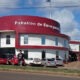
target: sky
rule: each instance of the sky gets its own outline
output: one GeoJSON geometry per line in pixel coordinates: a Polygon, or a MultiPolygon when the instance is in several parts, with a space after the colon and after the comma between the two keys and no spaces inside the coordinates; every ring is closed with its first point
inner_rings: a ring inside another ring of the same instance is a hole
{"type": "Polygon", "coordinates": [[[4,16],[15,15],[24,15],[39,16],[48,18],[58,21],[60,23],[61,31],[62,34],[66,34],[70,36],[71,38],[71,40],[80,40],[80,0],[50,0],[48,3],[48,0],[0,0],[0,16],[4,16]]]}

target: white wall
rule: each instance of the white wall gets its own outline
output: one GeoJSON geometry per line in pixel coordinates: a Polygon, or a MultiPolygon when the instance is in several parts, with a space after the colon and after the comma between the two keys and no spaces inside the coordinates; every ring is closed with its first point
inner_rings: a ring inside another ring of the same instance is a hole
{"type": "MultiPolygon", "coordinates": [[[[28,49],[28,58],[38,58],[42,59],[42,53],[43,49],[28,49]]],[[[47,58],[56,58],[56,50],[48,49],[44,49],[46,55],[44,56],[47,58]]],[[[65,53],[68,60],[69,55],[68,57],[69,54],[68,51],[61,50],[57,50],[59,53],[59,58],[63,59],[64,61],[65,57],[65,53]]],[[[16,49],[16,55],[17,55],[19,50],[16,49]]],[[[26,49],[22,49],[23,51],[24,54],[24,50],[26,50],[26,49]]]]}
{"type": "Polygon", "coordinates": [[[41,35],[29,35],[29,41],[28,39],[29,43],[27,44],[32,45],[41,45],[41,35]]]}
{"type": "MultiPolygon", "coordinates": [[[[33,45],[44,46],[56,46],[55,43],[56,42],[55,39],[57,37],[58,39],[58,47],[67,47],[68,49],[69,47],[68,40],[63,38],[58,37],[56,36],[43,35],[45,36],[45,44],[43,45],[41,43],[41,39],[42,35],[36,35],[32,34],[34,35],[28,34],[28,44],[24,44],[24,39],[23,35],[24,35],[23,33],[20,37],[20,45],[33,45]],[[66,46],[64,44],[64,40],[66,40],[67,44],[66,46]]],[[[27,35],[27,34],[26,33],[26,35],[27,35]]]]}
{"type": "Polygon", "coordinates": [[[69,56],[67,55],[69,55],[68,51],[60,50],[46,50],[46,58],[56,58],[56,51],[60,52],[59,53],[59,58],[63,59],[64,61],[65,57],[65,53],[66,55],[67,60],[69,56]]]}
{"type": "Polygon", "coordinates": [[[73,51],[79,51],[79,44],[70,44],[70,49],[73,51]]]}
{"type": "Polygon", "coordinates": [[[68,43],[69,41],[67,39],[58,37],[58,43],[60,47],[66,47],[66,48],[69,48],[69,43],[68,43]],[[64,41],[65,41],[65,44],[64,44],[64,41]],[[65,45],[66,44],[66,45],[65,45]]]}
{"type": "Polygon", "coordinates": [[[46,58],[56,58],[56,54],[55,50],[46,50],[46,58]]]}
{"type": "Polygon", "coordinates": [[[27,50],[29,51],[28,54],[28,58],[40,58],[41,60],[42,56],[41,50],[27,50]]]}
{"type": "Polygon", "coordinates": [[[59,37],[58,40],[58,45],[62,47],[64,46],[64,39],[59,37]]]}
{"type": "Polygon", "coordinates": [[[11,32],[4,32],[6,33],[1,33],[1,47],[15,47],[15,33],[11,32]],[[6,35],[10,35],[11,39],[10,37],[10,44],[6,44],[6,35]]]}
{"type": "Polygon", "coordinates": [[[50,36],[46,36],[45,45],[48,46],[54,46],[54,41],[53,38],[55,37],[50,36]]]}
{"type": "Polygon", "coordinates": [[[69,58],[69,52],[67,51],[59,51],[59,57],[64,60],[65,60],[65,54],[67,59],[69,58]]]}
{"type": "MultiPolygon", "coordinates": [[[[24,36],[22,35],[24,35],[23,33],[20,37],[20,45],[41,45],[41,36],[39,35],[30,35],[29,33],[28,38],[28,44],[24,44],[24,36]]],[[[26,33],[26,35],[27,35],[27,34],[26,33]]]]}

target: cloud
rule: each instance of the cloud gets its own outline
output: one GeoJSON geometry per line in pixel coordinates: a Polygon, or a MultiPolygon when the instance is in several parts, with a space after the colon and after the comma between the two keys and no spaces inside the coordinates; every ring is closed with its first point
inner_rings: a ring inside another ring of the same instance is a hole
{"type": "Polygon", "coordinates": [[[26,3],[30,2],[32,4],[30,5],[38,6],[48,6],[57,7],[70,6],[79,6],[80,4],[80,0],[52,0],[49,2],[46,1],[48,0],[27,0],[26,3]],[[34,4],[35,4],[36,5],[34,5],[34,4]]]}
{"type": "Polygon", "coordinates": [[[35,12],[36,10],[39,14],[39,15],[50,18],[50,11],[51,13],[51,17],[52,15],[51,19],[55,19],[56,20],[60,23],[61,27],[61,32],[68,35],[73,39],[80,39],[79,36],[80,36],[79,32],[80,32],[79,28],[79,24],[75,19],[76,15],[75,17],[75,14],[72,12],[80,9],[80,7],[64,7],[67,6],[77,6],[75,5],[79,6],[80,4],[80,0],[51,0],[51,4],[50,2],[47,2],[47,0],[23,0],[24,1],[26,1],[22,3],[22,1],[22,0],[0,0],[0,13],[5,13],[13,11],[10,9],[6,9],[6,7],[15,8],[15,7],[25,7],[23,6],[28,7],[41,7],[39,8],[34,8],[36,9],[35,12]],[[20,2],[21,4],[21,6],[20,6],[20,2]],[[43,14],[45,15],[42,15],[43,14]]]}
{"type": "Polygon", "coordinates": [[[72,28],[71,26],[75,24],[73,22],[74,18],[73,14],[69,11],[65,9],[61,9],[63,10],[58,10],[57,12],[57,10],[53,13],[52,17],[54,17],[52,18],[56,20],[61,24],[62,30],[64,33],[66,30],[66,33],[68,29],[69,29],[73,30],[74,26],[72,28]],[[66,28],[66,29],[65,30],[65,28],[66,28]]]}
{"type": "Polygon", "coordinates": [[[80,0],[50,0],[50,2],[48,2],[47,0],[27,0],[27,1],[25,0],[26,3],[31,3],[32,6],[33,4],[38,4],[40,6],[40,5],[48,5],[48,4],[59,4],[57,6],[61,4],[63,4],[63,5],[69,5],[69,4],[80,4],[80,0]],[[51,3],[50,2],[51,2],[51,3]]]}
{"type": "Polygon", "coordinates": [[[69,34],[72,38],[74,40],[80,40],[80,36],[79,32],[80,34],[80,30],[76,28],[71,32],[69,32],[69,34]]]}
{"type": "Polygon", "coordinates": [[[0,7],[16,7],[18,3],[19,0],[0,0],[0,7]]]}
{"type": "Polygon", "coordinates": [[[19,0],[0,0],[0,12],[2,13],[11,11],[9,10],[11,9],[6,9],[9,8],[13,8],[14,6],[14,8],[18,6],[19,0]]]}
{"type": "Polygon", "coordinates": [[[79,27],[79,23],[75,20],[75,16],[74,16],[73,12],[70,11],[66,9],[61,9],[63,10],[57,10],[59,11],[56,10],[53,14],[53,19],[54,19],[60,23],[61,27],[61,32],[70,36],[72,40],[73,39],[80,39],[79,37],[80,35],[79,33],[80,31],[78,27],[79,27]]]}
{"type": "MultiPolygon", "coordinates": [[[[70,36],[72,38],[70,39],[76,40],[80,40],[79,35],[80,37],[79,31],[80,33],[79,25],[80,25],[75,19],[76,15],[75,17],[74,11],[76,11],[80,9],[80,7],[73,7],[75,6],[79,6],[80,4],[80,0],[51,0],[51,4],[52,8],[51,9],[47,7],[48,8],[43,9],[39,9],[37,10],[45,13],[46,17],[53,19],[54,19],[60,23],[61,27],[61,32],[70,36]],[[72,7],[63,7],[65,6],[74,6],[72,7]],[[58,6],[62,6],[62,8],[60,7],[58,6]],[[51,18],[50,16],[51,14],[51,18]]],[[[50,6],[50,3],[46,2],[45,1],[47,0],[43,0],[41,5],[40,3],[38,6],[50,6]]]]}
{"type": "Polygon", "coordinates": [[[52,0],[50,1],[61,3],[67,3],[74,4],[72,3],[78,4],[80,4],[79,1],[80,3],[80,0],[54,0],[56,1],[52,0]]]}

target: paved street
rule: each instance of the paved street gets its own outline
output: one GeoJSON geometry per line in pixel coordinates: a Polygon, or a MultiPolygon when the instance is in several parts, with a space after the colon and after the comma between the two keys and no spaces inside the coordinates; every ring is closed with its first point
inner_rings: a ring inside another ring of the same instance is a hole
{"type": "Polygon", "coordinates": [[[20,72],[21,73],[17,72],[0,72],[0,80],[80,80],[79,78],[75,78],[61,77],[57,77],[45,75],[35,74],[28,73],[24,73],[20,72]]]}

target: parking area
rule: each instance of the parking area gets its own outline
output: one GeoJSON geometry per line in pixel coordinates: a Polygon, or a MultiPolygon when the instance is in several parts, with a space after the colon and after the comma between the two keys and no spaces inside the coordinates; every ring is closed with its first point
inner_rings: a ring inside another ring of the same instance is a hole
{"type": "MultiPolygon", "coordinates": [[[[38,66],[51,67],[55,67],[62,66],[63,68],[64,64],[64,63],[62,59],[48,58],[44,59],[34,58],[30,58],[28,59],[23,59],[22,62],[21,66],[38,66]]],[[[19,62],[17,56],[13,55],[1,55],[0,58],[0,64],[7,65],[18,65],[19,62]]]]}

